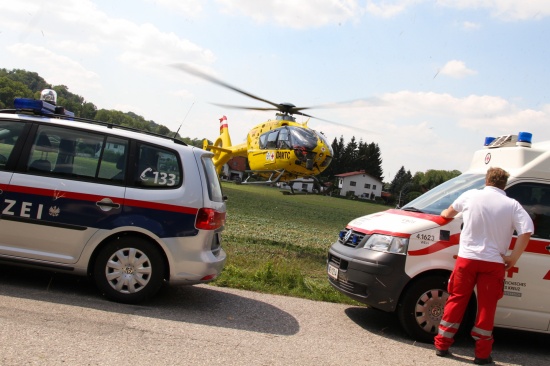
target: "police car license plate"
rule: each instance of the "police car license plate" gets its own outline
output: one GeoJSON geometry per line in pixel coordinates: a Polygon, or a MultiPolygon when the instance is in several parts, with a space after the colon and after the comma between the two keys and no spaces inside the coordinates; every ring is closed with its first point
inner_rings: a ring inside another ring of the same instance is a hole
{"type": "Polygon", "coordinates": [[[336,280],[338,279],[338,268],[334,266],[329,263],[328,266],[328,275],[332,278],[336,280]]]}

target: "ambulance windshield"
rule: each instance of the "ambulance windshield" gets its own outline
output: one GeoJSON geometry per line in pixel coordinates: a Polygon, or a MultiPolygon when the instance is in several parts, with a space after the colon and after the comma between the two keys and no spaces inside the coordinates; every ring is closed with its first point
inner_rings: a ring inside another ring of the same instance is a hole
{"type": "Polygon", "coordinates": [[[403,210],[413,211],[439,215],[443,209],[448,208],[460,194],[471,189],[482,189],[485,185],[485,174],[463,174],[448,181],[434,188],[402,207],[403,210]]]}

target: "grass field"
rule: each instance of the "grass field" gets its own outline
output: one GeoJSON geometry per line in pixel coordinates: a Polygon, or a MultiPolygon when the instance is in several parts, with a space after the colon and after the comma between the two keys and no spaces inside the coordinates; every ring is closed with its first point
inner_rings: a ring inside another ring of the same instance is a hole
{"type": "Polygon", "coordinates": [[[237,185],[230,183],[223,183],[224,194],[228,197],[227,206],[227,218],[222,245],[228,256],[227,264],[222,274],[213,284],[219,286],[238,288],[262,292],[307,298],[315,300],[349,303],[355,303],[333,289],[328,282],[325,266],[328,248],[336,239],[339,232],[353,218],[387,209],[387,206],[357,201],[317,195],[283,195],[278,188],[258,185],[237,185]]]}

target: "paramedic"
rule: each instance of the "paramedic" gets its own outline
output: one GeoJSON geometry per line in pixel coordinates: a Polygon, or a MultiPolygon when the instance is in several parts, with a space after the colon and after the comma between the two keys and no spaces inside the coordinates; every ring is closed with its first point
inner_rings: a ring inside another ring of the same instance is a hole
{"type": "Polygon", "coordinates": [[[477,286],[478,314],[471,334],[475,341],[475,356],[474,363],[482,365],[492,363],[491,355],[493,340],[492,333],[497,302],[503,295],[505,270],[513,267],[525,249],[534,230],[533,222],[528,214],[518,202],[506,196],[504,189],[510,174],[500,168],[488,168],[484,190],[470,190],[462,194],[446,209],[442,211],[441,216],[449,219],[461,212],[463,213],[463,227],[460,237],[458,257],[448,285],[449,298],[446,303],[443,316],[435,339],[436,355],[443,357],[451,354],[448,350],[459,327],[474,287],[477,286]],[[506,255],[514,230],[518,236],[513,250],[510,255],[506,255]]]}

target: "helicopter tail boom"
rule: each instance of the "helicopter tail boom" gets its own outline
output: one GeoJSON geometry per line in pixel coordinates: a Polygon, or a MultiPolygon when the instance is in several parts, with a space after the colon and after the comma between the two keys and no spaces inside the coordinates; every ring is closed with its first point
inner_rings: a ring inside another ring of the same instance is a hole
{"type": "Polygon", "coordinates": [[[212,145],[208,144],[208,140],[203,140],[203,149],[214,153],[213,161],[216,168],[217,173],[220,174],[224,165],[232,158],[236,156],[246,156],[247,148],[246,144],[232,145],[228,127],[227,117],[225,115],[220,119],[220,135],[214,142],[212,145]]]}

